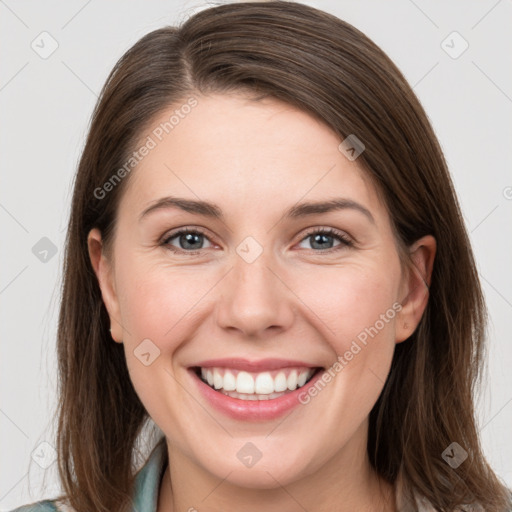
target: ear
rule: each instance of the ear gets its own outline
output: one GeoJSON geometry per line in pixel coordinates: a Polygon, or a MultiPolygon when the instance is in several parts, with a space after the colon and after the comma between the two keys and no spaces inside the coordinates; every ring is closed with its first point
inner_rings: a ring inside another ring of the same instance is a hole
{"type": "Polygon", "coordinates": [[[120,310],[113,277],[112,265],[105,256],[103,249],[101,232],[97,228],[93,228],[89,233],[88,238],[88,246],[89,256],[101,290],[103,301],[110,317],[111,335],[116,342],[122,343],[123,331],[120,321],[120,310]]]}
{"type": "Polygon", "coordinates": [[[426,235],[415,242],[409,249],[412,262],[412,266],[404,277],[402,284],[400,298],[402,308],[397,318],[395,331],[397,344],[409,338],[415,331],[421,319],[428,302],[432,271],[437,247],[435,238],[430,235],[426,235]]]}

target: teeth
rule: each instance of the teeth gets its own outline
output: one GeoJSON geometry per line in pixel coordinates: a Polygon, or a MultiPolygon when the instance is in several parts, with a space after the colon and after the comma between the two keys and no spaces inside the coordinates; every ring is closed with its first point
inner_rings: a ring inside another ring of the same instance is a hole
{"type": "Polygon", "coordinates": [[[298,387],[302,387],[306,382],[307,378],[307,374],[303,372],[298,376],[297,383],[298,387]]]}
{"type": "Polygon", "coordinates": [[[232,391],[236,390],[236,378],[231,372],[227,371],[224,374],[223,383],[222,388],[226,391],[232,391]]]}
{"type": "Polygon", "coordinates": [[[201,368],[201,377],[213,388],[231,396],[238,397],[239,393],[244,396],[240,397],[247,400],[269,399],[274,398],[304,385],[314,372],[315,368],[301,369],[292,369],[288,368],[280,371],[269,371],[258,373],[250,373],[245,371],[231,370],[220,368],[201,368]]]}
{"type": "Polygon", "coordinates": [[[221,374],[218,369],[215,368],[213,374],[213,385],[215,389],[219,389],[223,387],[223,378],[221,374]]]}
{"type": "Polygon", "coordinates": [[[274,388],[275,392],[280,392],[284,391],[288,388],[286,374],[285,376],[284,372],[279,372],[274,381],[274,388]]]}
{"type": "Polygon", "coordinates": [[[253,394],[255,385],[254,384],[254,380],[252,376],[246,372],[242,371],[238,373],[236,381],[236,391],[239,393],[253,394]]]}
{"type": "Polygon", "coordinates": [[[288,389],[291,390],[295,390],[297,386],[297,371],[295,370],[293,370],[288,377],[287,381],[288,389]]]}
{"type": "Polygon", "coordinates": [[[273,393],[265,395],[266,394],[241,394],[234,391],[229,391],[221,390],[222,393],[231,397],[244,400],[270,400],[284,395],[286,393],[273,393]]]}
{"type": "Polygon", "coordinates": [[[260,394],[269,394],[274,392],[274,382],[269,372],[265,372],[257,375],[255,382],[255,393],[260,394]]]}

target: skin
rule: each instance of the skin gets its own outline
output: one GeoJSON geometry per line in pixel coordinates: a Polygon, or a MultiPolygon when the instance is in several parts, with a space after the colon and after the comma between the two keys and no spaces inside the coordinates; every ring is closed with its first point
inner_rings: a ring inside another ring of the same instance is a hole
{"type": "MultiPolygon", "coordinates": [[[[367,455],[368,416],[380,393],[389,371],[395,345],[408,339],[418,325],[428,299],[427,290],[436,249],[435,239],[427,235],[408,248],[417,270],[411,273],[401,267],[387,209],[357,161],[349,161],[338,149],[339,137],[308,114],[273,99],[254,101],[242,93],[204,96],[196,95],[199,104],[142,160],[131,174],[119,206],[112,258],[103,251],[101,233],[93,228],[88,238],[90,256],[111,321],[113,340],[123,343],[132,383],[150,415],[165,434],[170,460],[160,487],[158,511],[185,511],[194,506],[198,511],[362,511],[394,511],[395,490],[371,469],[367,455]],[[289,357],[327,368],[348,350],[352,341],[398,301],[403,307],[319,394],[284,418],[261,422],[241,422],[214,410],[198,391],[186,368],[201,360],[234,356],[252,360],[289,357]],[[224,221],[172,208],[155,211],[139,221],[140,213],[157,199],[169,195],[215,202],[223,211],[224,221]],[[328,200],[337,197],[351,198],[369,210],[375,222],[356,210],[346,209],[293,219],[282,218],[284,211],[299,202],[328,200]],[[161,240],[180,227],[201,227],[207,236],[195,242],[200,254],[193,255],[178,235],[164,245],[161,240]],[[339,230],[355,242],[351,248],[333,236],[320,249],[306,230],[319,227],[339,230]],[[263,247],[263,253],[251,264],[239,256],[235,248],[249,235],[263,247]],[[136,347],[147,337],[159,348],[161,354],[147,367],[133,354],[136,347]],[[252,468],[246,468],[235,455],[246,442],[254,443],[263,456],[252,468]],[[171,252],[169,245],[184,251],[180,254],[171,252]]],[[[154,120],[155,127],[169,118],[174,106],[154,120]]]]}

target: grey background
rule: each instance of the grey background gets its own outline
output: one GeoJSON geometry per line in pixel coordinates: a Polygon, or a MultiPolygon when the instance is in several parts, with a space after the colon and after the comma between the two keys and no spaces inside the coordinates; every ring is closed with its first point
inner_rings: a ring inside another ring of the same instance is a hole
{"type": "MultiPolygon", "coordinates": [[[[0,220],[2,231],[0,279],[1,381],[0,434],[0,510],[9,510],[24,503],[55,495],[58,489],[52,451],[53,435],[51,415],[55,407],[56,365],[54,352],[63,243],[71,196],[71,183],[96,97],[111,68],[124,51],[149,31],[181,20],[207,4],[200,2],[184,2],[74,0],[66,2],[0,0],[1,66],[0,73],[1,157],[0,220]],[[30,47],[39,45],[39,51],[51,49],[51,38],[39,35],[46,30],[59,46],[46,60],[30,47]]],[[[511,232],[512,188],[512,123],[512,70],[510,65],[512,0],[453,1],[399,0],[390,2],[318,0],[307,4],[327,10],[358,27],[384,49],[408,78],[430,118],[449,163],[473,245],[491,317],[488,364],[489,377],[478,404],[479,424],[484,451],[498,475],[512,487],[512,345],[508,328],[512,310],[511,232]],[[470,44],[465,52],[453,59],[463,48],[463,41],[451,32],[456,31],[470,44]]]]}

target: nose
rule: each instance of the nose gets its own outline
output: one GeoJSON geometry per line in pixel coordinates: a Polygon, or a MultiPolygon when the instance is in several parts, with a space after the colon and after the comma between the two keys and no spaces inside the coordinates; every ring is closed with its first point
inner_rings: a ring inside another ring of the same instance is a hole
{"type": "Polygon", "coordinates": [[[290,287],[274,268],[270,257],[263,252],[255,261],[249,263],[235,254],[233,267],[221,284],[220,293],[221,297],[217,303],[217,324],[221,329],[239,333],[242,337],[263,339],[274,336],[280,332],[289,328],[293,321],[294,316],[293,297],[290,287]]]}

